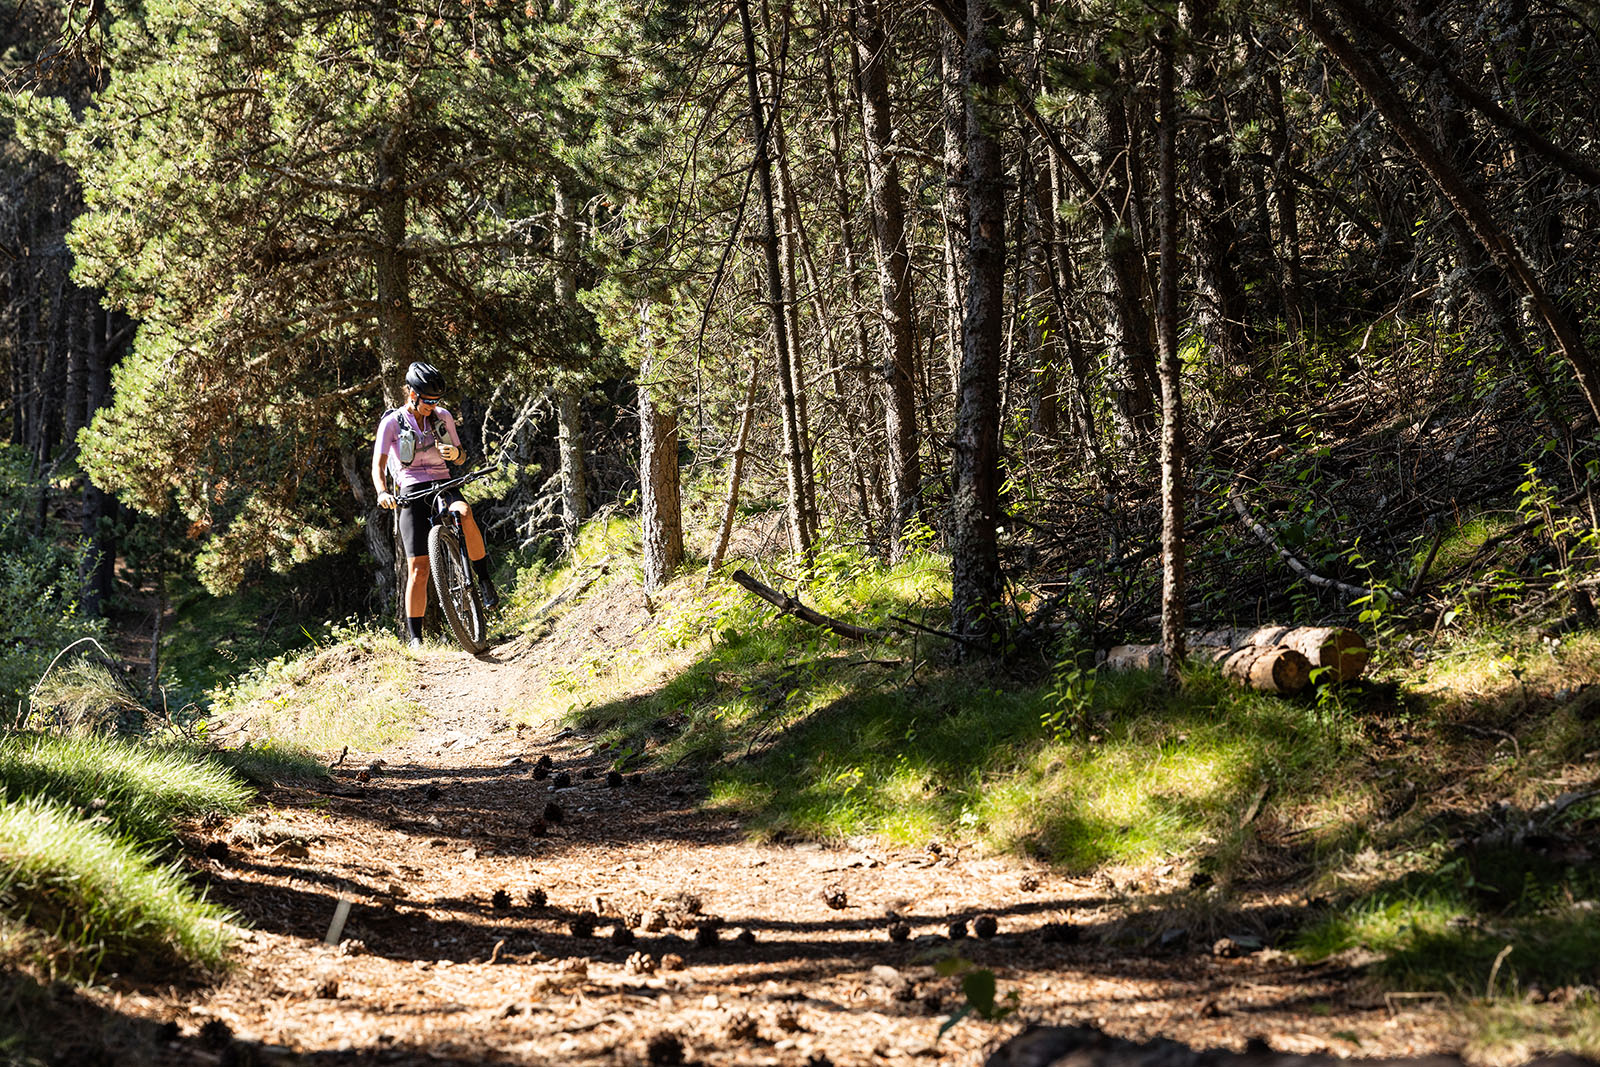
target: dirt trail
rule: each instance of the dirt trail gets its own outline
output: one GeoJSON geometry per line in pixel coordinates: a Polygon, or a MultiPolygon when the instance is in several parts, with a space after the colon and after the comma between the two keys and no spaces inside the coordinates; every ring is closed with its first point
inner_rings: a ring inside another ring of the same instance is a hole
{"type": "Polygon", "coordinates": [[[1303,968],[1271,950],[1228,959],[1214,954],[1209,935],[1127,942],[1126,897],[1007,858],[981,858],[953,845],[923,852],[856,842],[853,847],[750,843],[736,819],[702,806],[695,780],[652,770],[618,785],[586,739],[550,725],[518,729],[498,709],[536,667],[532,648],[508,645],[480,660],[440,648],[426,653],[420,698],[436,713],[391,751],[350,754],[332,782],[314,790],[278,790],[252,822],[214,828],[203,858],[213,895],[253,926],[235,973],[213,988],[118,995],[118,1011],[176,1023],[186,1039],[218,1019],[238,1037],[265,1044],[271,1062],[361,1063],[671,1063],[679,1060],[717,1064],[873,1064],[901,1058],[973,1065],[1026,1019],[1093,1023],[1124,1037],[1170,1036],[1200,1047],[1237,1046],[1256,1036],[1283,1050],[1367,1056],[1420,1054],[1453,1045],[1440,1013],[1429,1005],[1351,994],[1348,971],[1303,968]],[[999,1024],[966,1019],[940,1038],[939,1027],[964,1002],[957,979],[936,975],[932,960],[952,950],[997,974],[1001,995],[1016,992],[1019,1014],[999,1024]],[[949,925],[993,915],[998,936],[949,941],[949,925]],[[341,894],[354,902],[340,948],[322,944],[341,894]],[[617,943],[619,915],[636,943],[617,943]],[[888,932],[898,920],[910,937],[897,943],[888,932]],[[598,915],[592,934],[579,916],[598,915]]]}

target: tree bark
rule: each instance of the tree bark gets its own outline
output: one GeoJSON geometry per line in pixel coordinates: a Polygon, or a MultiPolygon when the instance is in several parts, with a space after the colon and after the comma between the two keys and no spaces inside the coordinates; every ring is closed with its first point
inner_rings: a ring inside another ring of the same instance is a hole
{"type": "Polygon", "coordinates": [[[869,197],[872,211],[882,307],[886,359],[883,364],[884,398],[889,459],[890,515],[890,561],[898,562],[905,554],[904,535],[920,509],[921,480],[915,387],[915,353],[913,291],[903,195],[898,163],[892,152],[892,133],[888,79],[888,44],[878,0],[856,0],[852,13],[859,94],[866,145],[869,197]]]}
{"type": "Polygon", "coordinates": [[[1158,44],[1158,62],[1160,255],[1157,316],[1162,398],[1161,472],[1162,518],[1162,643],[1167,683],[1174,686],[1180,681],[1179,670],[1185,653],[1185,547],[1184,543],[1185,483],[1185,435],[1180,356],[1178,349],[1178,209],[1176,191],[1176,123],[1174,55],[1171,28],[1163,29],[1158,44]]]}
{"type": "MultiPolygon", "coordinates": [[[[582,430],[580,393],[575,386],[564,384],[557,389],[556,400],[561,481],[563,538],[568,552],[575,548],[580,527],[588,515],[587,471],[584,452],[585,444],[582,430]]],[[[576,207],[565,183],[558,177],[554,190],[555,225],[552,248],[556,262],[555,291],[556,300],[569,314],[577,311],[575,268],[577,252],[576,229],[576,207]]]]}
{"type": "Polygon", "coordinates": [[[1252,374],[1250,315],[1239,263],[1240,234],[1235,215],[1239,201],[1230,184],[1234,169],[1225,117],[1225,104],[1213,61],[1225,36],[1214,0],[1186,0],[1186,28],[1192,45],[1186,66],[1188,96],[1197,101],[1197,110],[1205,123],[1197,129],[1191,147],[1195,204],[1193,218],[1198,299],[1194,316],[1224,371],[1237,378],[1252,374]]]}
{"type": "Polygon", "coordinates": [[[644,586],[647,593],[658,591],[671,577],[684,558],[679,483],[679,428],[675,407],[661,401],[659,387],[651,378],[658,370],[650,332],[648,304],[640,304],[640,323],[644,353],[638,378],[638,404],[640,425],[641,528],[643,547],[644,586]]]}
{"type": "Polygon", "coordinates": [[[963,655],[974,649],[999,652],[1006,629],[998,553],[999,469],[999,379],[1005,272],[1005,176],[999,141],[1002,117],[1000,68],[996,45],[997,21],[988,0],[969,0],[965,62],[968,164],[968,283],[960,389],[956,421],[949,545],[952,571],[952,629],[965,640],[957,644],[963,655]]]}
{"type": "Polygon", "coordinates": [[[755,149],[755,165],[763,230],[760,239],[765,251],[766,281],[772,340],[777,359],[784,432],[784,460],[788,486],[787,513],[794,549],[808,558],[812,549],[806,515],[806,498],[786,314],[772,184],[772,170],[767,123],[759,86],[754,34],[748,0],[737,0],[744,40],[747,83],[755,149]]]}

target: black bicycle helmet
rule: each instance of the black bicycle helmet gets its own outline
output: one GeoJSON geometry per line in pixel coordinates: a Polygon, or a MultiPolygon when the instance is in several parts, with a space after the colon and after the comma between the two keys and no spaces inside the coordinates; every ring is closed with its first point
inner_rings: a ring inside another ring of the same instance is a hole
{"type": "Polygon", "coordinates": [[[413,362],[408,369],[405,380],[407,385],[416,391],[421,397],[438,399],[443,393],[445,388],[444,375],[433,365],[423,362],[413,362]]]}

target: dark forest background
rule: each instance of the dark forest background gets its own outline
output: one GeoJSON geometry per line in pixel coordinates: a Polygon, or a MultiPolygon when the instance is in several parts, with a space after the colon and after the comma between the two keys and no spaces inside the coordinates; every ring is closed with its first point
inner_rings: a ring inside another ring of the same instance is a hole
{"type": "Polygon", "coordinates": [[[1587,4],[1326,1],[1161,3],[968,0],[618,5],[608,0],[102,2],[21,1],[0,27],[0,320],[3,584],[14,613],[0,690],[12,702],[64,642],[113,622],[159,651],[163,617],[175,601],[244,597],[253,628],[386,610],[393,600],[393,547],[365,476],[371,431],[415,358],[443,367],[472,452],[507,462],[484,513],[498,555],[521,559],[558,550],[596,507],[640,514],[651,586],[682,564],[684,526],[716,529],[730,500],[780,521],[795,553],[849,550],[893,560],[926,547],[952,558],[951,628],[992,651],[1067,629],[1086,645],[1180,633],[1184,624],[1360,618],[1376,627],[1451,625],[1477,613],[1589,614],[1600,375],[1594,366],[1599,8],[1587,4]]]}

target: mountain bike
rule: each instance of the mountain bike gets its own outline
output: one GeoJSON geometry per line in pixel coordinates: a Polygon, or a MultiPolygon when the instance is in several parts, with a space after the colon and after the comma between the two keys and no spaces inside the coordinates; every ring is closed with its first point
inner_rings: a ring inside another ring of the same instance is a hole
{"type": "Polygon", "coordinates": [[[456,640],[467,652],[476,654],[487,647],[487,613],[480,588],[465,549],[460,518],[441,497],[442,491],[460,486],[493,473],[493,467],[476,470],[399,497],[398,502],[401,507],[431,496],[434,502],[427,541],[431,580],[443,613],[456,640]]]}

